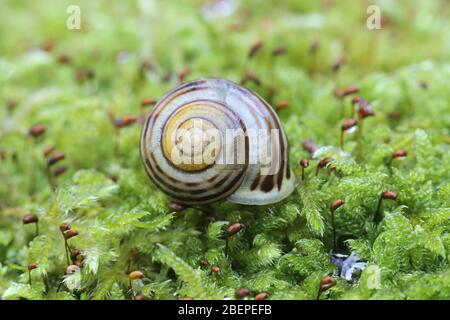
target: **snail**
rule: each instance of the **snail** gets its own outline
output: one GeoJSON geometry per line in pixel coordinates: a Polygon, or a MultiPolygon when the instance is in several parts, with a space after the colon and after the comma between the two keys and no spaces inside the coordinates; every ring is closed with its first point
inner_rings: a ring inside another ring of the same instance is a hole
{"type": "Polygon", "coordinates": [[[158,187],[178,203],[188,205],[212,203],[226,198],[230,201],[241,204],[264,205],[278,202],[290,195],[296,186],[295,179],[289,166],[288,151],[288,142],[278,117],[270,105],[255,93],[233,82],[217,78],[210,78],[182,83],[159,100],[146,120],[142,130],[140,145],[140,155],[147,174],[158,187]]]}

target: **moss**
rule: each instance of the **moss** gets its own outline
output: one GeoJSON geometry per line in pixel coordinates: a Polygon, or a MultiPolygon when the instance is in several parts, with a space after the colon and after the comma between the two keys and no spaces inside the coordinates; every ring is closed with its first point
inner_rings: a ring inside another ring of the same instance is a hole
{"type": "Polygon", "coordinates": [[[0,295],[4,299],[129,299],[137,293],[152,299],[176,299],[188,296],[197,299],[234,298],[235,289],[247,286],[252,294],[265,291],[271,299],[316,299],[321,277],[333,273],[338,284],[322,294],[321,299],[450,299],[450,163],[449,159],[450,95],[447,82],[450,76],[448,30],[450,9],[445,1],[392,2],[378,1],[383,18],[383,30],[368,30],[365,25],[366,6],[347,2],[252,1],[241,1],[232,15],[208,21],[202,12],[202,1],[140,1],[133,5],[118,2],[92,1],[29,2],[3,1],[0,7],[0,28],[5,31],[0,39],[0,295]],[[149,182],[139,158],[138,144],[141,127],[138,122],[117,130],[109,119],[146,113],[152,106],[140,107],[144,98],[159,97],[178,83],[177,75],[185,66],[191,69],[185,79],[218,76],[239,82],[245,70],[251,68],[262,84],[245,84],[273,104],[285,99],[289,106],[278,111],[290,142],[290,163],[300,182],[299,159],[310,159],[305,179],[285,202],[263,207],[237,205],[226,201],[173,213],[168,198],[149,182]],[[333,237],[330,203],[339,198],[346,203],[335,212],[337,250],[345,255],[353,251],[368,264],[359,281],[351,283],[337,276],[331,260],[333,237]],[[356,134],[344,134],[344,152],[339,147],[342,121],[350,116],[351,98],[336,99],[334,90],[356,84],[362,97],[369,102],[376,116],[363,119],[356,134]],[[58,227],[68,222],[79,234],[67,240],[68,246],[82,250],[72,263],[83,264],[74,273],[66,274],[67,261],[65,241],[58,227]],[[65,29],[66,7],[76,2],[82,10],[82,30],[65,29]],[[43,152],[49,145],[66,157],[48,168],[43,152]],[[381,191],[396,191],[398,200],[384,199],[380,207],[381,223],[373,223],[381,191]],[[227,225],[239,221],[246,227],[228,239],[227,256],[224,237],[227,225]],[[39,234],[33,224],[22,224],[22,217],[31,211],[39,217],[39,234]],[[319,148],[312,157],[302,146],[303,139],[311,139],[319,148]],[[29,129],[36,124],[44,125],[46,131],[38,137],[29,136],[29,129]],[[249,60],[249,47],[258,40],[263,40],[263,47],[249,60]],[[333,156],[333,161],[315,174],[319,159],[333,156]],[[129,281],[128,272],[142,270],[146,278],[129,281]],[[403,148],[407,151],[406,159],[391,159],[393,151],[403,148]],[[332,66],[342,57],[346,63],[336,72],[332,66]],[[33,262],[39,266],[31,271],[31,288],[27,265],[33,262]],[[62,173],[55,177],[54,170],[63,165],[62,173]],[[273,56],[278,48],[284,48],[284,54],[273,56]],[[212,265],[219,266],[220,272],[211,272],[212,265]],[[319,48],[310,52],[315,40],[319,48]]]}

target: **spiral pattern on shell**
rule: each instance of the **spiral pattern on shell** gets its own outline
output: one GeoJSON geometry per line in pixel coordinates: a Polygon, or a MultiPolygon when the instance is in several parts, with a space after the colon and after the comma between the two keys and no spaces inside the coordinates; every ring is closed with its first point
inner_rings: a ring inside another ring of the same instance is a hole
{"type": "Polygon", "coordinates": [[[259,205],[277,202],[288,196],[295,189],[295,179],[291,172],[288,161],[288,142],[277,115],[269,105],[259,96],[247,89],[230,81],[214,78],[183,83],[160,99],[145,122],[141,137],[140,153],[147,173],[154,183],[177,202],[184,204],[197,204],[210,203],[226,198],[236,203],[259,205]]]}

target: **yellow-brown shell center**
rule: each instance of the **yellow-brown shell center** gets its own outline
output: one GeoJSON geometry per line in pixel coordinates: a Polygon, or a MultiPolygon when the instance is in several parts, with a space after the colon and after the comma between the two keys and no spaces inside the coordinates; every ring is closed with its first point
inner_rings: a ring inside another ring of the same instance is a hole
{"type": "Polygon", "coordinates": [[[164,130],[163,135],[162,147],[165,156],[173,166],[185,171],[193,172],[203,170],[214,163],[218,155],[221,145],[221,141],[219,132],[212,122],[199,117],[190,118],[183,120],[184,113],[189,110],[182,110],[169,118],[164,130]]]}

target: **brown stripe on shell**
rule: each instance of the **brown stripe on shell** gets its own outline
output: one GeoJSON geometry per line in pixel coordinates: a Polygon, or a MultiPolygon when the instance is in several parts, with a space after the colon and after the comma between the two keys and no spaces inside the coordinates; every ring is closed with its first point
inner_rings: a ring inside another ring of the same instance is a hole
{"type": "Polygon", "coordinates": [[[212,177],[207,180],[207,182],[212,182],[216,180],[219,176],[220,175],[216,175],[212,177]]]}
{"type": "MultiPolygon", "coordinates": [[[[198,186],[201,184],[197,183],[187,182],[181,181],[171,176],[167,175],[157,163],[155,158],[153,154],[151,154],[151,158],[153,162],[147,162],[149,163],[152,170],[155,174],[155,178],[159,178],[157,180],[166,185],[162,179],[156,174],[160,172],[160,176],[162,176],[170,180],[175,183],[180,184],[182,184],[186,186],[198,186]]],[[[180,192],[184,192],[187,190],[174,187],[172,188],[175,190],[180,192]]],[[[205,190],[207,191],[209,189],[197,189],[200,190],[205,190]]]]}
{"type": "MultiPolygon", "coordinates": [[[[228,196],[235,191],[234,187],[243,177],[244,171],[242,171],[232,180],[227,189],[223,190],[218,194],[216,193],[208,196],[198,197],[199,194],[204,193],[211,190],[211,188],[193,190],[183,190],[166,184],[157,176],[151,176],[149,173],[148,175],[154,183],[160,186],[163,190],[163,191],[177,200],[184,203],[208,203],[216,201],[214,200],[222,199],[228,196]],[[187,191],[188,195],[184,196],[180,194],[185,193],[187,191]],[[156,183],[157,180],[161,183],[156,183]]],[[[218,183],[212,186],[216,188],[222,185],[227,181],[227,176],[218,183]]],[[[148,165],[152,167],[150,162],[146,159],[148,165]]]]}
{"type": "MultiPolygon", "coordinates": [[[[163,188],[165,192],[173,196],[175,197],[173,198],[179,199],[180,197],[179,193],[186,193],[186,192],[190,195],[194,196],[199,194],[204,193],[210,190],[209,188],[198,189],[192,190],[186,189],[182,189],[175,187],[176,186],[166,184],[158,175],[151,176],[149,175],[155,183],[157,180],[160,184],[156,183],[156,184],[164,186],[163,188]]],[[[148,165],[152,168],[154,168],[153,167],[150,162],[146,159],[148,165]]],[[[160,169],[158,165],[156,164],[155,163],[156,167],[160,169]]],[[[167,177],[169,176],[165,175],[163,176],[167,177]]]]}
{"type": "MultiPolygon", "coordinates": [[[[153,176],[148,173],[148,175],[154,183],[160,185],[156,182],[164,183],[163,182],[160,177],[159,177],[155,175],[153,176]]],[[[151,170],[153,167],[148,159],[146,158],[145,160],[147,165],[148,165],[151,170]]],[[[182,190],[178,188],[171,186],[172,190],[175,191],[181,192],[182,190]]]]}
{"type": "MultiPolygon", "coordinates": [[[[229,189],[219,194],[215,194],[208,196],[195,198],[195,200],[193,196],[181,196],[178,194],[171,194],[167,191],[168,194],[173,196],[174,199],[178,200],[183,203],[210,203],[227,197],[235,191],[235,189],[229,189]]],[[[230,185],[232,186],[236,184],[241,178],[241,174],[234,179],[230,185]]]]}
{"type": "Polygon", "coordinates": [[[158,165],[153,153],[150,154],[150,155],[152,162],[149,163],[154,163],[155,167],[152,166],[152,169],[155,169],[156,171],[161,173],[161,175],[162,175],[170,180],[175,183],[183,183],[183,182],[173,177],[166,174],[159,165],[158,165]]]}
{"type": "Polygon", "coordinates": [[[270,192],[274,187],[274,175],[266,175],[261,185],[261,190],[264,192],[270,192]]]}

